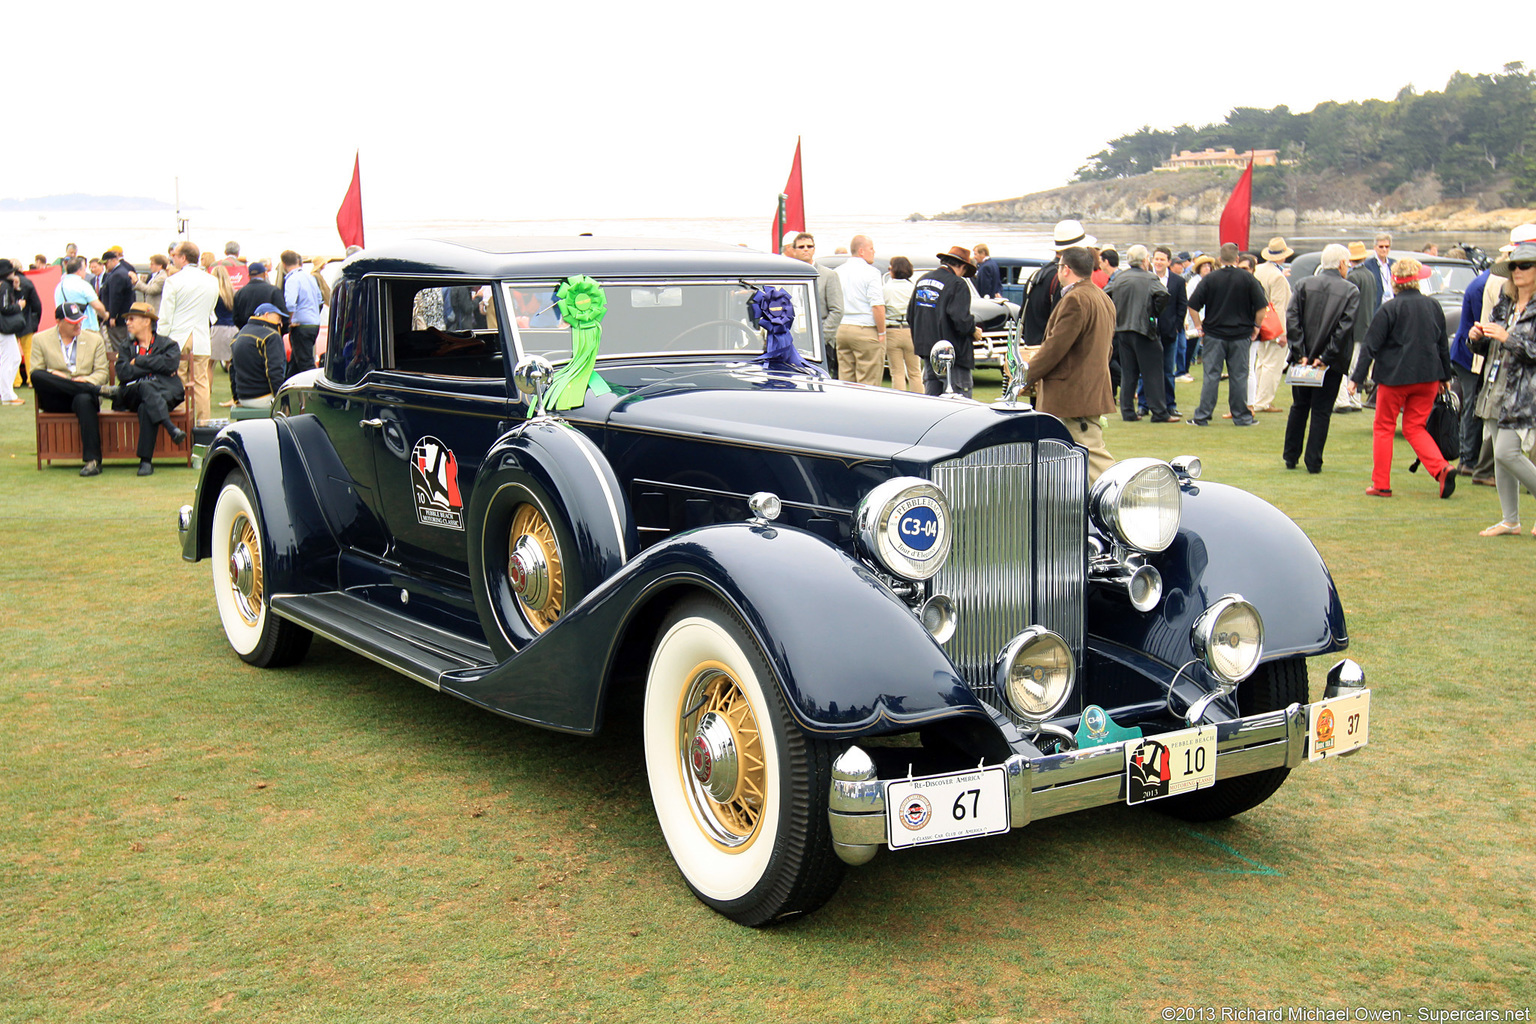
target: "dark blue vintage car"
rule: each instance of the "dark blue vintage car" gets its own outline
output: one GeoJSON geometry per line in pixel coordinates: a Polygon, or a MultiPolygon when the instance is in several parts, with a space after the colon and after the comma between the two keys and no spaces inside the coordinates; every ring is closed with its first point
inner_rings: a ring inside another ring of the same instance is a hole
{"type": "Polygon", "coordinates": [[[186,560],[210,559],[218,614],[234,651],[258,667],[298,662],[316,633],[432,687],[522,722],[594,735],[615,706],[639,707],[649,785],[662,832],[687,884],[712,909],[751,926],[814,910],[834,893],[845,864],[863,864],[883,845],[896,849],[1004,832],[1043,817],[1126,799],[1197,820],[1231,816],[1267,800],[1297,764],[1353,752],[1368,740],[1369,698],[1359,666],[1342,659],[1311,704],[1305,658],[1347,646],[1341,603],[1317,550],[1283,513],[1243,491],[1199,480],[1198,460],[1127,459],[1090,485],[1085,454],[1059,421],[1010,399],[991,406],[834,382],[821,371],[824,342],[814,315],[814,268],[729,246],[582,238],[462,244],[426,242],[358,253],[335,285],[327,364],[284,385],[273,418],[233,422],[207,447],[194,497],[178,524],[186,560]]]}

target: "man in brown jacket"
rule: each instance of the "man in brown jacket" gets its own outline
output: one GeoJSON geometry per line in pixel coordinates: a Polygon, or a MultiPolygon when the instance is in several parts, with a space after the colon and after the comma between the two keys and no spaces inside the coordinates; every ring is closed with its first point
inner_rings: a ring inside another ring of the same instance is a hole
{"type": "Polygon", "coordinates": [[[100,388],[108,382],[109,362],[103,339],[98,332],[83,329],[86,312],[84,305],[65,303],[55,307],[55,327],[38,334],[34,340],[32,378],[39,409],[51,413],[73,412],[79,421],[84,465],[79,474],[83,477],[97,476],[101,471],[101,447],[99,421],[100,388]]]}
{"type": "Polygon", "coordinates": [[[1062,419],[1076,442],[1088,451],[1090,484],[1116,461],[1105,446],[1100,417],[1114,410],[1108,362],[1117,318],[1115,305],[1091,279],[1095,260],[1091,250],[1076,246],[1062,251],[1059,271],[1060,297],[1049,318],[1041,346],[1025,349],[1026,384],[1040,384],[1035,408],[1062,419]]]}

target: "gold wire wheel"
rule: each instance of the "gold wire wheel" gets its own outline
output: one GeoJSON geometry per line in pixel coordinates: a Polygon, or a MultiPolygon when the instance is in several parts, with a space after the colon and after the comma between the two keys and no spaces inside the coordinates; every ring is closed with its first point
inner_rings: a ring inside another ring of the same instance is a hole
{"type": "Polygon", "coordinates": [[[563,610],[565,581],[559,545],[552,526],[536,506],[526,503],[518,506],[513,516],[509,534],[509,556],[508,573],[526,620],[535,633],[543,633],[558,619],[563,610]]]}
{"type": "Polygon", "coordinates": [[[728,667],[718,662],[704,662],[693,671],[693,683],[685,690],[680,708],[678,738],[685,788],[700,823],[712,842],[726,849],[739,850],[749,846],[756,837],[766,804],[767,766],[761,730],[746,694],[728,667]],[[729,794],[718,800],[709,790],[707,780],[700,777],[699,749],[711,724],[718,730],[721,723],[729,729],[729,762],[710,766],[713,772],[732,767],[736,780],[729,794]]]}
{"type": "Polygon", "coordinates": [[[236,610],[244,622],[251,627],[258,625],[263,601],[264,582],[259,539],[253,523],[244,512],[235,515],[230,530],[229,584],[233,593],[236,610]]]}

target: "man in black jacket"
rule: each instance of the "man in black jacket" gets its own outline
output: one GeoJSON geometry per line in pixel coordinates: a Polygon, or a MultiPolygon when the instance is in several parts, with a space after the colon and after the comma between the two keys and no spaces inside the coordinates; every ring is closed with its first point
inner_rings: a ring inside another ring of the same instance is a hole
{"type": "Polygon", "coordinates": [[[1151,422],[1169,422],[1177,418],[1169,416],[1163,376],[1163,350],[1158,331],[1158,318],[1168,301],[1168,291],[1146,267],[1150,257],[1147,248],[1138,244],[1131,247],[1127,254],[1127,266],[1116,273],[1104,290],[1116,307],[1117,315],[1115,342],[1121,373],[1120,401],[1122,420],[1136,421],[1136,392],[1139,379],[1144,389],[1151,422]]]}
{"type": "Polygon", "coordinates": [[[925,394],[939,395],[944,393],[946,383],[935,374],[929,362],[929,357],[935,344],[942,340],[951,342],[955,348],[955,361],[950,374],[954,390],[968,398],[972,392],[972,371],[974,364],[973,339],[979,336],[970,308],[970,289],[963,278],[975,270],[969,250],[955,245],[946,253],[936,254],[941,263],[937,269],[924,275],[916,284],[906,313],[913,340],[914,352],[922,360],[925,394]]]}
{"type": "Polygon", "coordinates": [[[1249,345],[1256,337],[1269,303],[1264,291],[1253,274],[1237,266],[1240,251],[1234,243],[1223,243],[1218,252],[1219,267],[1201,279],[1189,297],[1189,306],[1201,315],[1204,332],[1202,363],[1203,373],[1200,402],[1190,422],[1194,426],[1207,426],[1215,406],[1224,362],[1229,376],[1229,405],[1234,426],[1249,426],[1258,422],[1247,406],[1248,359],[1249,345]]]}
{"type": "Polygon", "coordinates": [[[1027,283],[1022,313],[1021,334],[1026,345],[1037,346],[1042,343],[1050,316],[1060,296],[1059,270],[1061,253],[1067,248],[1075,246],[1095,247],[1098,240],[1085,232],[1080,222],[1073,220],[1062,220],[1055,225],[1053,247],[1057,255],[1047,264],[1039,268],[1027,283]]]}
{"type": "Polygon", "coordinates": [[[1287,311],[1287,336],[1289,343],[1289,361],[1294,365],[1326,368],[1321,386],[1292,386],[1293,399],[1287,421],[1282,454],[1287,469],[1295,469],[1306,440],[1304,459],[1308,473],[1321,473],[1322,457],[1339,388],[1347,369],[1353,341],[1353,326],[1360,307],[1360,291],[1347,277],[1349,270],[1349,250],[1335,242],[1323,248],[1317,272],[1295,284],[1287,311]],[[1310,436],[1306,436],[1309,418],[1311,425],[1310,436]]]}
{"type": "Polygon", "coordinates": [[[233,397],[241,407],[270,408],[275,393],[286,377],[287,360],[281,330],[281,309],[270,303],[264,303],[255,310],[246,324],[233,339],[230,380],[233,397]]]}
{"type": "Polygon", "coordinates": [[[236,292],[233,310],[233,322],[237,328],[244,328],[259,306],[270,303],[280,311],[283,328],[286,329],[289,318],[281,289],[266,280],[267,268],[259,261],[248,266],[249,278],[245,286],[236,292]]]}
{"type": "Polygon", "coordinates": [[[17,271],[17,289],[19,297],[25,301],[24,312],[27,317],[27,325],[25,331],[17,336],[21,360],[19,368],[21,386],[30,386],[30,367],[32,363],[31,350],[34,336],[39,326],[42,313],[41,303],[36,289],[29,276],[17,271]]]}
{"type": "Polygon", "coordinates": [[[173,442],[179,444],[186,438],[186,432],[174,425],[169,412],[183,401],[185,392],[177,372],[181,359],[179,345],[168,337],[155,334],[159,314],[147,303],[134,303],[125,318],[130,334],[129,344],[118,353],[116,374],[120,383],[115,387],[103,387],[100,393],[113,398],[113,408],[137,411],[140,426],[137,453],[140,462],[138,476],[151,475],[157,428],[163,426],[173,442]]]}
{"type": "Polygon", "coordinates": [[[134,301],[137,277],[126,261],[115,251],[110,250],[103,254],[102,261],[107,269],[103,275],[99,296],[106,310],[102,332],[110,350],[116,352],[126,346],[129,340],[129,331],[124,320],[134,301]]]}

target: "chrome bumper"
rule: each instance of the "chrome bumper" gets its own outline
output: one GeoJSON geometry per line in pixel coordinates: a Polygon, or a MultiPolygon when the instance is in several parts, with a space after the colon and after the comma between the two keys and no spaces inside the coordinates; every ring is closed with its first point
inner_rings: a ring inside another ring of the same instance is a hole
{"type": "MultiPolygon", "coordinates": [[[[1011,828],[1019,828],[1040,819],[1118,802],[1125,798],[1125,741],[1035,758],[1016,753],[1004,762],[1008,783],[1011,828]]],[[[883,781],[877,778],[874,762],[863,749],[853,745],[834,763],[828,815],[837,856],[852,866],[867,863],[887,840],[887,817],[883,781]]],[[[1292,704],[1287,708],[1217,724],[1217,780],[1280,767],[1293,768],[1307,761],[1308,717],[1310,705],[1292,704]]],[[[1363,676],[1353,662],[1345,660],[1331,672],[1327,697],[1362,691],[1363,676]],[[1347,664],[1355,675],[1341,671],[1347,664]]]]}

